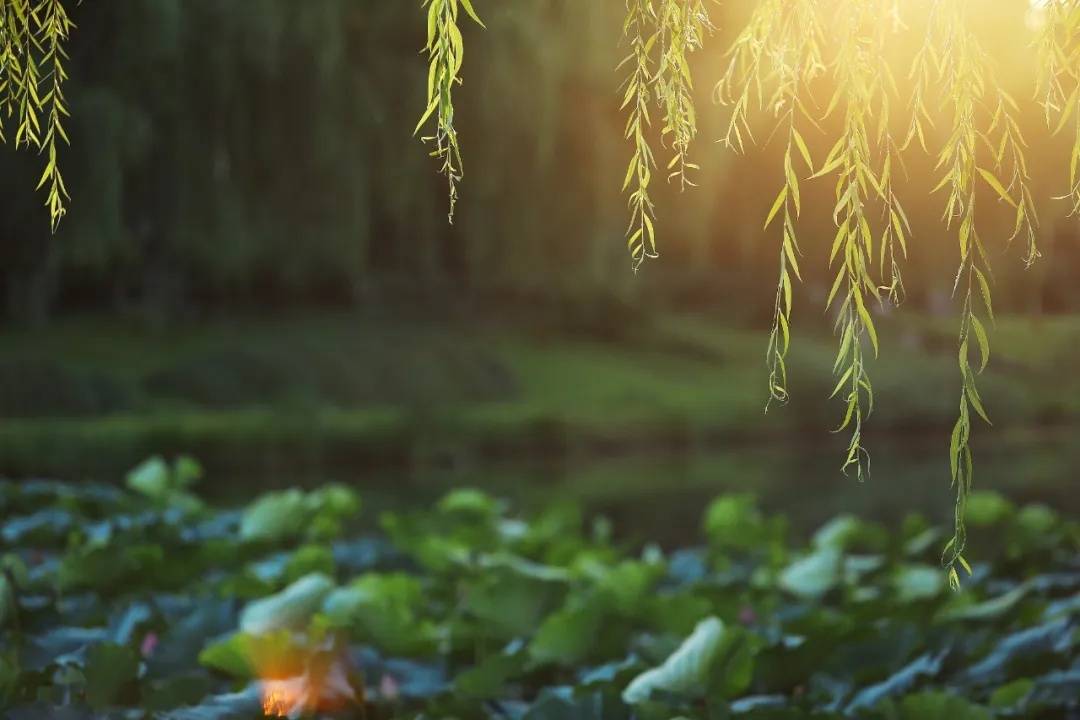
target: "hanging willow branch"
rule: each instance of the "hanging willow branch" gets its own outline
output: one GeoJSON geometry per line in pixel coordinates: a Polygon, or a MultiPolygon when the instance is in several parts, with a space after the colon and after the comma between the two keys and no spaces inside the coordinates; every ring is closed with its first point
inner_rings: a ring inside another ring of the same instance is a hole
{"type": "Polygon", "coordinates": [[[989,338],[981,313],[994,320],[990,286],[991,269],[977,220],[976,178],[981,178],[999,198],[1016,209],[1016,223],[1013,237],[1024,236],[1028,241],[1027,262],[1033,261],[1039,254],[1035,243],[1037,220],[1029,187],[1023,140],[1013,114],[1016,104],[994,80],[985,52],[969,28],[967,0],[935,0],[925,43],[916,60],[915,73],[918,84],[910,136],[925,139],[923,123],[930,113],[924,103],[932,88],[943,97],[953,116],[953,131],[938,153],[937,169],[943,174],[937,188],[947,190],[945,220],[948,227],[956,227],[961,260],[953,287],[962,304],[958,359],[962,382],[959,413],[950,441],[950,468],[956,496],[953,536],[944,548],[942,560],[953,588],[959,585],[958,567],[971,571],[963,554],[966,548],[965,505],[973,483],[973,460],[971,448],[972,412],[989,425],[990,421],[976,385],[976,377],[985,369],[990,357],[989,338]],[[981,160],[983,147],[990,150],[989,164],[981,160]]]}
{"type": "Polygon", "coordinates": [[[1070,199],[1072,204],[1072,215],[1080,214],[1080,113],[1077,108],[1080,103],[1080,0],[1055,0],[1032,10],[1039,15],[1039,38],[1037,43],[1040,73],[1037,82],[1037,94],[1044,109],[1047,125],[1053,128],[1054,134],[1059,134],[1073,119],[1073,142],[1069,167],[1069,192],[1058,199],[1070,199]]]}
{"type": "Polygon", "coordinates": [[[647,134],[651,121],[649,110],[652,84],[654,80],[652,52],[659,38],[656,10],[652,0],[627,0],[627,13],[622,33],[629,43],[630,51],[619,67],[627,67],[628,71],[621,108],[628,112],[625,133],[633,148],[622,189],[631,191],[628,200],[630,219],[627,231],[627,243],[632,259],[632,266],[635,273],[647,258],[657,258],[655,230],[655,207],[649,194],[649,188],[656,162],[647,134]]]}
{"type": "Polygon", "coordinates": [[[813,164],[807,145],[799,129],[801,123],[817,126],[807,105],[810,83],[825,70],[822,54],[823,33],[813,0],[763,0],[756,8],[747,26],[738,37],[729,52],[727,69],[713,92],[716,101],[733,109],[722,143],[732,149],[743,153],[746,142],[754,139],[748,113],[755,107],[769,108],[778,119],[777,128],[786,135],[782,185],[766,217],[765,230],[779,217],[782,225],[779,255],[779,279],[774,299],[773,320],[767,348],[769,400],[784,403],[789,399],[786,360],[789,351],[792,308],[792,277],[801,280],[798,258],[800,253],[795,223],[801,212],[801,193],[796,167],[800,158],[812,172],[813,164]]]}
{"type": "MultiPolygon", "coordinates": [[[[793,283],[801,278],[797,223],[802,211],[800,174],[835,178],[834,235],[829,262],[835,276],[825,305],[835,313],[839,346],[834,367],[836,395],[846,402],[839,429],[851,432],[842,469],[866,477],[870,455],[863,445],[863,423],[873,410],[873,391],[867,367],[868,352],[878,353],[877,331],[871,309],[875,303],[899,305],[905,295],[901,269],[912,230],[893,183],[902,152],[915,142],[930,153],[929,130],[938,116],[948,115],[952,125],[942,145],[934,149],[938,190],[946,193],[944,223],[958,240],[960,260],[953,287],[962,309],[957,355],[961,378],[959,413],[950,440],[950,472],[956,493],[954,534],[942,553],[951,585],[959,585],[959,568],[967,569],[964,513],[973,482],[972,415],[990,423],[976,381],[991,357],[987,325],[993,322],[990,261],[982,237],[982,215],[976,212],[982,194],[1015,209],[1012,239],[1023,239],[1027,265],[1039,257],[1038,223],[1016,103],[995,80],[989,59],[971,28],[971,0],[931,0],[927,35],[913,62],[910,123],[902,142],[891,134],[892,102],[899,95],[888,58],[888,39],[904,30],[900,0],[757,0],[746,25],[728,51],[726,68],[713,93],[731,112],[721,143],[740,153],[755,140],[751,114],[762,111],[774,118],[773,134],[785,141],[780,188],[765,217],[765,230],[779,224],[779,273],[767,350],[769,401],[787,402],[793,283]],[[816,171],[804,133],[822,117],[840,120],[840,135],[816,171]],[[813,105],[812,86],[828,72],[836,89],[823,113],[813,105]]],[[[627,0],[623,36],[630,50],[618,68],[626,70],[621,108],[626,114],[625,136],[633,148],[624,181],[631,216],[626,235],[635,271],[648,258],[656,257],[655,207],[649,193],[656,161],[649,139],[651,102],[657,100],[662,118],[660,138],[671,154],[666,166],[668,180],[692,187],[695,166],[688,153],[698,133],[690,60],[711,28],[704,0],[627,0]]],[[[1069,194],[1075,214],[1080,213],[1080,0],[1049,0],[1034,8],[1045,16],[1038,43],[1041,71],[1037,91],[1048,122],[1058,132],[1074,121],[1069,194]]],[[[453,125],[452,88],[460,80],[461,38],[456,23],[458,1],[476,18],[467,0],[424,0],[429,12],[429,104],[420,125],[436,115],[435,152],[449,181],[452,210],[462,162],[453,125]]],[[[8,107],[20,107],[23,84],[8,89],[8,107]]],[[[22,66],[12,77],[35,73],[34,68],[22,66]]]]}
{"type": "Polygon", "coordinates": [[[887,0],[845,0],[840,5],[837,25],[841,30],[840,46],[832,65],[836,88],[826,111],[826,117],[843,107],[843,131],[816,176],[836,174],[834,220],[837,227],[828,262],[838,269],[826,302],[828,309],[838,304],[836,326],[841,343],[832,369],[838,380],[830,397],[843,396],[846,407],[838,432],[850,429],[850,440],[842,468],[845,473],[853,469],[860,481],[869,474],[870,455],[862,443],[864,421],[873,411],[874,393],[865,361],[865,341],[869,341],[876,357],[879,351],[878,333],[869,310],[870,300],[899,302],[903,291],[898,254],[906,256],[906,237],[911,230],[892,183],[892,169],[898,148],[889,128],[891,97],[897,93],[894,77],[884,60],[885,34],[897,8],[887,0]],[[878,238],[878,269],[882,280],[874,278],[875,238],[878,238]],[[873,205],[880,205],[880,213],[873,212],[873,205]]]}
{"type": "Polygon", "coordinates": [[[623,192],[630,191],[627,199],[630,215],[626,236],[634,272],[638,270],[645,260],[658,257],[655,224],[655,208],[649,190],[657,163],[648,135],[652,123],[649,109],[650,101],[655,97],[662,114],[661,140],[670,142],[672,157],[666,167],[668,181],[678,179],[682,189],[695,185],[689,175],[700,167],[690,160],[690,147],[698,133],[690,55],[703,46],[705,34],[713,29],[703,0],[627,0],[623,37],[630,51],[617,68],[626,70],[621,107],[627,114],[624,136],[631,143],[632,151],[622,187],[623,192]],[[659,59],[653,58],[658,47],[659,59]]]}
{"type": "Polygon", "coordinates": [[[64,47],[73,25],[68,16],[61,0],[47,0],[40,9],[42,43],[44,51],[44,64],[49,68],[48,91],[41,97],[42,105],[48,107],[45,136],[42,145],[47,157],[47,163],[37,188],[47,187],[47,202],[54,231],[66,211],[65,202],[69,196],[59,169],[57,148],[58,140],[71,144],[63,126],[63,119],[69,115],[62,87],[67,76],[63,63],[68,59],[64,47]]]}
{"type": "Polygon", "coordinates": [[[892,99],[899,95],[895,77],[886,57],[887,40],[906,28],[900,14],[899,0],[875,0],[872,11],[877,16],[873,24],[873,44],[871,59],[876,76],[877,120],[876,138],[882,169],[876,189],[882,203],[882,231],[879,246],[879,271],[882,282],[880,289],[894,306],[902,304],[905,294],[900,263],[907,258],[907,239],[911,234],[911,226],[894,187],[894,169],[902,166],[901,147],[890,128],[892,99]]]}
{"type": "Polygon", "coordinates": [[[64,89],[67,73],[65,65],[68,59],[65,46],[74,27],[62,0],[0,0],[0,140],[7,141],[2,122],[15,118],[14,143],[16,147],[33,149],[45,156],[45,166],[37,187],[46,191],[46,206],[49,210],[51,227],[55,231],[66,212],[66,203],[70,198],[59,167],[59,142],[70,143],[63,125],[68,112],[64,89]]]}
{"type": "Polygon", "coordinates": [[[470,0],[425,0],[423,5],[427,10],[427,42],[425,48],[429,61],[427,92],[427,105],[413,133],[417,135],[433,117],[435,122],[434,135],[421,137],[423,141],[435,143],[430,155],[439,161],[441,174],[445,176],[448,184],[449,207],[448,218],[452,224],[458,198],[457,186],[463,177],[462,156],[455,124],[453,98],[454,87],[462,82],[460,74],[464,51],[462,35],[458,22],[460,7],[477,23],[483,27],[482,22],[475,11],[470,0]]]}
{"type": "Polygon", "coordinates": [[[697,116],[693,95],[693,82],[689,56],[702,47],[706,33],[713,29],[703,0],[662,0],[657,17],[661,47],[659,66],[654,82],[657,97],[663,113],[662,137],[671,141],[672,156],[667,166],[669,181],[677,178],[682,189],[695,185],[688,175],[700,167],[689,159],[690,146],[698,134],[697,116]]]}
{"type": "Polygon", "coordinates": [[[840,300],[836,326],[842,341],[833,367],[838,379],[831,397],[845,393],[846,411],[837,432],[850,428],[852,433],[842,470],[854,469],[861,481],[869,470],[869,454],[862,444],[862,425],[873,409],[874,394],[865,363],[864,343],[868,338],[876,356],[879,351],[877,332],[868,308],[869,300],[880,301],[877,283],[873,277],[874,235],[869,219],[872,196],[880,185],[873,163],[871,122],[874,103],[881,88],[872,59],[875,49],[868,35],[868,4],[863,0],[850,0],[841,7],[841,27],[846,29],[833,67],[837,88],[829,105],[827,115],[842,103],[844,107],[843,133],[828,155],[819,176],[837,171],[833,217],[838,229],[831,249],[829,262],[839,269],[826,303],[829,308],[840,300]]]}

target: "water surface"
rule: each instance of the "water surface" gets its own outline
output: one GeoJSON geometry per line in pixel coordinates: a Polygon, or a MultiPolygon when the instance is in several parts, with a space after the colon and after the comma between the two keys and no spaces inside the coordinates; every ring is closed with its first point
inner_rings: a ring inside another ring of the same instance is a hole
{"type": "MultiPolygon", "coordinates": [[[[610,517],[617,535],[632,540],[653,539],[667,545],[692,544],[699,536],[700,518],[709,501],[722,493],[754,492],[764,510],[787,515],[795,532],[803,535],[837,514],[848,513],[894,526],[910,513],[919,513],[942,525],[950,522],[953,499],[947,457],[940,433],[925,436],[872,441],[872,476],[863,483],[840,472],[842,446],[826,435],[819,443],[761,442],[677,453],[646,447],[602,457],[590,454],[550,461],[459,462],[441,466],[426,464],[408,470],[354,471],[344,467],[321,471],[317,475],[287,472],[272,477],[238,478],[226,484],[208,482],[203,491],[229,502],[242,502],[249,496],[273,487],[314,486],[330,480],[355,486],[365,500],[365,516],[373,520],[381,510],[424,507],[452,488],[476,487],[500,496],[525,512],[562,499],[580,502],[589,512],[610,517]]],[[[1074,428],[983,432],[976,447],[976,488],[996,490],[1019,503],[1044,503],[1067,515],[1080,516],[1080,496],[1075,487],[1076,468],[1080,466],[1080,443],[1074,428]]]]}

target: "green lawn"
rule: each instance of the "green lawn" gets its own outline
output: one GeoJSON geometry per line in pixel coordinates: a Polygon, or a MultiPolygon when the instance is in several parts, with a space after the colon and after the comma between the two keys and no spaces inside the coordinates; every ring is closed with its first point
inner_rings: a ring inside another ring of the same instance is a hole
{"type": "MultiPolygon", "coordinates": [[[[605,339],[549,328],[511,323],[379,321],[340,315],[307,314],[275,319],[231,319],[163,332],[92,318],[65,321],[44,330],[9,330],[0,337],[0,473],[117,473],[152,452],[193,451],[213,467],[260,463],[310,464],[414,462],[430,453],[547,454],[611,443],[632,447],[645,441],[678,444],[775,438],[820,440],[838,419],[839,406],[824,399],[831,388],[832,340],[827,334],[797,333],[790,361],[793,403],[764,414],[764,332],[727,326],[705,316],[668,314],[605,339]]],[[[1071,370],[1080,358],[1080,318],[1008,318],[998,323],[993,361],[982,381],[983,395],[999,428],[1068,423],[1080,416],[1080,381],[1071,370]]],[[[952,323],[919,318],[881,321],[884,356],[871,368],[878,398],[870,433],[948,432],[958,397],[952,323]]]]}

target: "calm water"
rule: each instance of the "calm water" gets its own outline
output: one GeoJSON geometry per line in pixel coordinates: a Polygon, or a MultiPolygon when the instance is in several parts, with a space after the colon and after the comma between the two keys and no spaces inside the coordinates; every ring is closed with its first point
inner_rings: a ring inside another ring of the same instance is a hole
{"type": "MultiPolygon", "coordinates": [[[[691,543],[697,539],[702,510],[713,497],[726,492],[755,492],[765,510],[786,513],[796,532],[807,533],[837,513],[849,513],[890,524],[898,524],[908,513],[917,512],[942,523],[950,521],[953,496],[949,483],[947,448],[938,433],[924,438],[872,442],[872,478],[861,483],[839,472],[842,448],[827,437],[818,445],[781,443],[713,449],[689,453],[649,452],[648,447],[627,455],[570,457],[556,462],[460,463],[455,467],[421,467],[406,471],[321,471],[318,476],[293,475],[228,482],[227,501],[243,501],[253,487],[313,486],[328,480],[350,484],[361,492],[369,519],[382,510],[425,506],[454,487],[475,487],[490,491],[526,511],[562,498],[580,501],[589,511],[609,516],[619,536],[630,539],[655,539],[667,545],[691,543]]],[[[1080,461],[1080,433],[1071,428],[1033,431],[984,431],[981,445],[976,446],[976,488],[998,490],[1017,502],[1043,502],[1070,516],[1080,515],[1080,493],[1075,482],[1080,461]]]]}

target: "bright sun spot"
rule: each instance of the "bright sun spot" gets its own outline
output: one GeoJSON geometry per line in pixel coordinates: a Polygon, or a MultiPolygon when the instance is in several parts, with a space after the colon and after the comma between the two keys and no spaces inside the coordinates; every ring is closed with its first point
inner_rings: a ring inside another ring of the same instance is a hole
{"type": "Polygon", "coordinates": [[[1046,25],[1047,6],[1054,0],[1029,0],[1030,7],[1026,14],[1026,24],[1029,30],[1034,31],[1039,31],[1046,25]]]}

